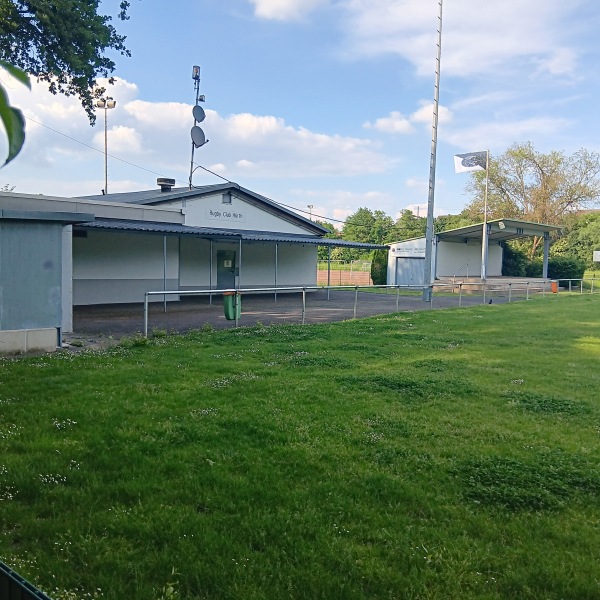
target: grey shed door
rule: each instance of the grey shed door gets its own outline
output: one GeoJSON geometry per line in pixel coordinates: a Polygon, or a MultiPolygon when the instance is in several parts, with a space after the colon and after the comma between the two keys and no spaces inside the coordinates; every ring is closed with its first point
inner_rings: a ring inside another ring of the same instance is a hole
{"type": "Polygon", "coordinates": [[[420,257],[398,257],[396,260],[396,277],[395,281],[396,285],[412,285],[419,286],[423,285],[424,279],[424,273],[425,259],[420,257]]]}

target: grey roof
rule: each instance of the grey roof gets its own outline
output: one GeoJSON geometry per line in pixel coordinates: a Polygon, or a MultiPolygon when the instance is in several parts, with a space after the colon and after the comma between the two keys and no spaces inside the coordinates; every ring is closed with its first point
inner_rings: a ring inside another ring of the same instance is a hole
{"type": "MultiPolygon", "coordinates": [[[[557,226],[514,219],[495,219],[487,221],[490,241],[505,241],[513,239],[536,236],[542,236],[547,233],[561,229],[557,226]]],[[[440,240],[464,242],[467,239],[482,239],[483,235],[483,223],[471,225],[438,233],[437,235],[440,240]]]]}
{"type": "Polygon", "coordinates": [[[166,235],[188,235],[200,237],[205,239],[239,241],[297,243],[337,247],[347,247],[369,249],[387,249],[388,246],[325,238],[317,236],[248,230],[238,230],[188,226],[179,224],[152,222],[148,221],[107,219],[100,218],[93,221],[77,224],[86,229],[101,229],[127,232],[152,233],[166,235]]]}
{"type": "Polygon", "coordinates": [[[195,198],[229,191],[244,194],[246,200],[252,200],[259,203],[263,209],[267,209],[311,229],[316,233],[325,233],[329,231],[312,221],[261,195],[235,183],[224,183],[205,186],[199,186],[192,189],[187,188],[173,188],[169,191],[164,192],[159,189],[101,195],[85,196],[77,197],[79,199],[142,205],[153,205],[195,198]]]}

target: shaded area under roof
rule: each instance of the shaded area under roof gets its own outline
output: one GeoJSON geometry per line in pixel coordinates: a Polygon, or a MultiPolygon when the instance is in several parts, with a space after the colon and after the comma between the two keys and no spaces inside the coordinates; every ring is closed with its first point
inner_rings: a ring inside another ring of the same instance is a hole
{"type": "Polygon", "coordinates": [[[388,249],[385,245],[372,244],[325,238],[317,236],[303,235],[247,230],[237,230],[187,226],[178,224],[131,220],[104,219],[100,218],[93,221],[78,224],[74,229],[94,229],[157,234],[173,236],[194,236],[206,239],[229,241],[272,242],[310,244],[322,246],[359,248],[366,249],[388,249]]]}
{"type": "MultiPolygon", "coordinates": [[[[561,227],[552,225],[531,222],[512,219],[495,219],[487,222],[488,226],[488,240],[496,242],[499,241],[505,241],[527,237],[542,236],[561,229],[561,227]]],[[[448,241],[463,242],[468,239],[481,240],[483,236],[483,223],[471,225],[438,233],[435,235],[441,240],[448,241]]]]}

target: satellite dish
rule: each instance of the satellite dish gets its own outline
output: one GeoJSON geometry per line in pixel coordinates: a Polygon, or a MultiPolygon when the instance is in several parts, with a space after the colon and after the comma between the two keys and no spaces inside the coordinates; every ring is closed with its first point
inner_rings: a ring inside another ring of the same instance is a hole
{"type": "Polygon", "coordinates": [[[197,105],[196,104],[193,108],[193,115],[196,122],[200,122],[204,121],[206,115],[204,110],[201,106],[197,105]]]}
{"type": "Polygon", "coordinates": [[[206,143],[205,135],[202,129],[198,126],[194,126],[191,130],[191,137],[195,147],[198,148],[206,143]]]}

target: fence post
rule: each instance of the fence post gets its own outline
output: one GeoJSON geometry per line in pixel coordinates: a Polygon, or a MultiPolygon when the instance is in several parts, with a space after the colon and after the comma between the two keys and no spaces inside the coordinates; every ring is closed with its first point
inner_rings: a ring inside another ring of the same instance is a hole
{"type": "Polygon", "coordinates": [[[593,294],[594,287],[595,275],[592,279],[591,285],[591,289],[590,294],[593,294]]]}
{"type": "Polygon", "coordinates": [[[508,285],[509,291],[508,302],[511,303],[512,295],[512,282],[509,282],[508,285]]]}
{"type": "Polygon", "coordinates": [[[583,294],[583,279],[581,279],[580,282],[580,294],[583,294]]]}
{"type": "Polygon", "coordinates": [[[463,283],[461,281],[459,284],[459,307],[463,306],[462,305],[462,287],[463,283]]]}
{"type": "Polygon", "coordinates": [[[572,281],[573,280],[569,279],[569,292],[572,292],[572,281]]]}
{"type": "Polygon", "coordinates": [[[235,326],[237,329],[239,322],[239,313],[238,308],[240,300],[239,290],[236,289],[235,292],[234,300],[235,304],[234,303],[235,321],[235,326]]]}
{"type": "Polygon", "coordinates": [[[529,281],[527,281],[526,284],[526,300],[529,300],[529,281]]]}
{"type": "Polygon", "coordinates": [[[398,285],[396,288],[397,292],[396,293],[396,312],[400,311],[399,310],[399,298],[400,288],[398,285]]]}
{"type": "Polygon", "coordinates": [[[353,316],[355,320],[357,316],[357,309],[358,291],[358,286],[355,286],[355,292],[354,307],[354,311],[353,316]]]}
{"type": "Polygon", "coordinates": [[[305,322],[306,304],[306,287],[302,287],[302,323],[304,326],[305,322]]]}

